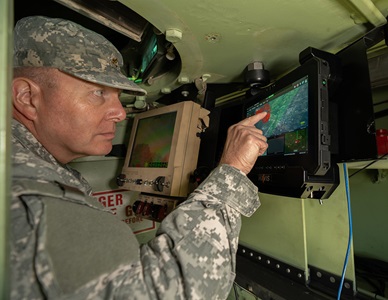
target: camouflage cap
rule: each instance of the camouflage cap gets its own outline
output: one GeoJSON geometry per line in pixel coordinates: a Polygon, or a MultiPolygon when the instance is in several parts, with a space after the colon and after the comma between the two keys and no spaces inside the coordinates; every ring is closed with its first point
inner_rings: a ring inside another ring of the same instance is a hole
{"type": "Polygon", "coordinates": [[[56,18],[49,18],[41,16],[32,16],[21,19],[17,23],[14,30],[14,67],[49,67],[56,68],[64,72],[87,81],[115,88],[121,89],[125,92],[131,93],[137,95],[145,95],[146,91],[141,88],[131,81],[122,73],[123,59],[119,51],[105,37],[68,20],[56,18]]]}

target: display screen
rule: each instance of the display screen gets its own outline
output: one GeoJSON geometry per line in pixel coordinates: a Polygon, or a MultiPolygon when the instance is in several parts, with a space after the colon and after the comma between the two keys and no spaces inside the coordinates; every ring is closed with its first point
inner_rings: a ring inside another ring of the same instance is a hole
{"type": "Polygon", "coordinates": [[[157,38],[154,36],[153,35],[150,39],[149,43],[146,48],[142,57],[142,61],[140,69],[140,72],[143,74],[151,64],[152,61],[156,55],[158,51],[157,38]]]}
{"type": "Polygon", "coordinates": [[[177,113],[176,111],[159,115],[141,119],[138,122],[132,151],[128,166],[128,167],[159,168],[167,168],[170,155],[172,141],[177,113]]]}
{"type": "Polygon", "coordinates": [[[246,117],[265,111],[268,113],[261,121],[256,124],[256,127],[262,130],[264,135],[267,137],[268,148],[264,156],[279,155],[289,155],[304,154],[308,153],[308,118],[309,114],[308,107],[308,76],[305,76],[288,86],[258,102],[251,105],[246,108],[246,117]]]}

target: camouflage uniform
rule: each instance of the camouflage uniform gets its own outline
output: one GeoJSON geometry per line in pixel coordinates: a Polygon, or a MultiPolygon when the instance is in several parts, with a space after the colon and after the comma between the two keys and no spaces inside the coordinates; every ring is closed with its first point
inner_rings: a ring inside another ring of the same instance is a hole
{"type": "MultiPolygon", "coordinates": [[[[140,246],[128,225],[116,218],[94,198],[90,196],[91,188],[78,172],[58,162],[35,138],[23,125],[14,120],[12,124],[13,162],[13,174],[11,216],[11,299],[19,299],[167,299],[226,299],[233,282],[236,262],[235,258],[241,221],[240,214],[250,216],[260,205],[256,188],[242,172],[227,165],[218,166],[212,173],[188,198],[185,202],[165,218],[158,229],[157,236],[148,243],[140,246]]],[[[15,33],[15,67],[32,66],[54,67],[85,80],[116,87],[136,93],[145,92],[128,81],[125,76],[118,74],[122,61],[119,52],[103,38],[68,21],[35,17],[19,21],[15,33]]]]}
{"type": "Polygon", "coordinates": [[[18,299],[225,299],[228,294],[234,279],[235,261],[240,225],[240,214],[250,216],[260,204],[255,186],[239,171],[227,165],[220,166],[190,195],[188,199],[162,222],[156,237],[146,244],[139,246],[129,227],[117,219],[94,198],[90,197],[90,187],[76,171],[58,163],[20,122],[13,121],[13,194],[11,210],[12,232],[11,255],[11,299],[18,299]]]}

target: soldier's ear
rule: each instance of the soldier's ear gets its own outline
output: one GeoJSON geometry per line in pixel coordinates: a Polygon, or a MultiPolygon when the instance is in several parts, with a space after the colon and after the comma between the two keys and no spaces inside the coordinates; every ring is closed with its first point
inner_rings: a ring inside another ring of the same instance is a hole
{"type": "Polygon", "coordinates": [[[15,110],[16,110],[26,118],[30,120],[34,120],[37,116],[37,112],[42,94],[41,90],[38,84],[31,80],[27,78],[20,77],[14,79],[12,83],[12,90],[13,106],[15,110]]]}

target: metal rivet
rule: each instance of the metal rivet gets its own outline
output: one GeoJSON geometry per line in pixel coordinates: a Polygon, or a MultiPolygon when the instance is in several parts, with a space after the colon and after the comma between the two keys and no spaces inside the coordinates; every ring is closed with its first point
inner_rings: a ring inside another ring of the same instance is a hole
{"type": "Polygon", "coordinates": [[[205,40],[212,43],[216,43],[220,42],[221,38],[221,35],[218,33],[210,33],[206,35],[205,36],[205,40]]]}

